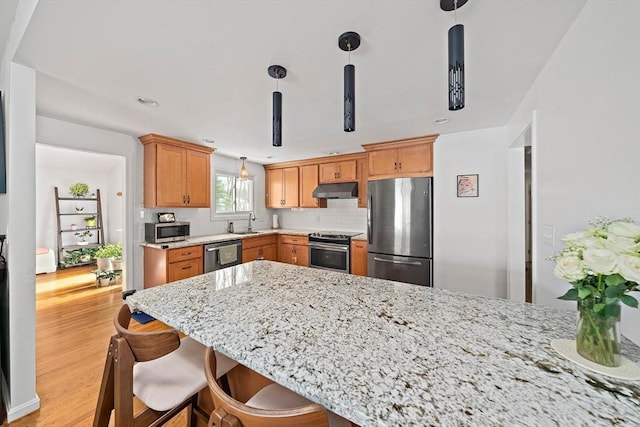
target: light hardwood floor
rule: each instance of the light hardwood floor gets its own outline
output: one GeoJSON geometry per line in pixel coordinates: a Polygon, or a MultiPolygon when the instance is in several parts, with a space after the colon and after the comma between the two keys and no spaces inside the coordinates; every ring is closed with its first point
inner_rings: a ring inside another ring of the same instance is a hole
{"type": "MultiPolygon", "coordinates": [[[[88,426],[92,424],[109,339],[114,333],[113,316],[122,303],[121,286],[99,288],[95,287],[95,276],[90,272],[96,266],[84,266],[36,276],[36,283],[36,388],[42,405],[39,410],[9,424],[10,427],[53,426],[88,426]]],[[[143,326],[132,320],[132,328],[136,330],[164,330],[167,326],[155,320],[143,326]]],[[[168,425],[186,425],[186,420],[177,420],[168,425]]]]}

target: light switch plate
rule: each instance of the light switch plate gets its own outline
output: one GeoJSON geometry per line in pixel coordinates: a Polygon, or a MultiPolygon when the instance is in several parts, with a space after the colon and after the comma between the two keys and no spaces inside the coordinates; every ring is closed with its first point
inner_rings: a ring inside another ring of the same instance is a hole
{"type": "Polygon", "coordinates": [[[552,225],[546,224],[544,225],[543,226],[542,235],[542,239],[545,244],[552,247],[555,246],[555,225],[552,225]]]}

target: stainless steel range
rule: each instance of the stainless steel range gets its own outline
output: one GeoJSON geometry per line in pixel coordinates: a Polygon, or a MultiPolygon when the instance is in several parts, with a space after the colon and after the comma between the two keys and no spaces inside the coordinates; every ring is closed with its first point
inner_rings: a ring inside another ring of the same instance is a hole
{"type": "Polygon", "coordinates": [[[346,273],[350,273],[350,243],[351,237],[361,233],[351,232],[316,232],[309,234],[309,267],[337,271],[346,273]]]}

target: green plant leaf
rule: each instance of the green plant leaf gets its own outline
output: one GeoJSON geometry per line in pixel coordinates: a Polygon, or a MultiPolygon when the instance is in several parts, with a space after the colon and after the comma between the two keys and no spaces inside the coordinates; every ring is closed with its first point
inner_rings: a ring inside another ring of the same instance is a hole
{"type": "Polygon", "coordinates": [[[624,283],[624,282],[621,284],[619,284],[615,286],[608,287],[605,291],[605,295],[610,298],[617,298],[621,296],[626,291],[626,287],[624,283]]]}
{"type": "Polygon", "coordinates": [[[608,287],[616,287],[621,284],[625,284],[625,280],[621,275],[617,274],[613,274],[605,277],[605,281],[608,287]]]}
{"type": "Polygon", "coordinates": [[[578,296],[580,299],[584,299],[590,295],[592,294],[591,288],[590,290],[589,287],[581,287],[579,288],[578,289],[578,296]]]}
{"type": "Polygon", "coordinates": [[[603,303],[596,303],[598,304],[594,304],[593,308],[594,312],[598,312],[602,311],[605,307],[606,305],[603,303]]]}
{"type": "Polygon", "coordinates": [[[600,297],[602,296],[600,291],[595,287],[591,285],[585,285],[585,289],[586,288],[590,290],[592,295],[594,295],[594,297],[600,297]]]}
{"type": "Polygon", "coordinates": [[[574,288],[568,290],[565,294],[559,297],[558,298],[558,299],[563,300],[568,300],[577,301],[578,299],[578,291],[574,288]]]}
{"type": "Polygon", "coordinates": [[[638,308],[638,303],[637,299],[629,295],[621,295],[620,300],[626,305],[633,308],[638,308]]]}

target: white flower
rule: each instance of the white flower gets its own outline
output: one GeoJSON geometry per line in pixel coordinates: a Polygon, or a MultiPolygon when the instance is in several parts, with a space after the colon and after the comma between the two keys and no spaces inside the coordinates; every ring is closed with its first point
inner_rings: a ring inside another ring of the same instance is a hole
{"type": "Polygon", "coordinates": [[[621,237],[618,235],[612,234],[611,233],[605,241],[604,240],[606,248],[610,249],[618,253],[632,253],[640,251],[640,243],[637,243],[634,239],[625,237],[621,237]]]}
{"type": "Polygon", "coordinates": [[[585,239],[589,238],[593,238],[593,233],[584,230],[582,231],[568,234],[564,236],[561,240],[568,246],[582,246],[581,242],[585,239]]]}
{"type": "Polygon", "coordinates": [[[622,277],[628,281],[634,282],[640,284],[640,257],[636,256],[628,255],[620,255],[618,258],[618,262],[619,272],[622,277]]]}
{"type": "Polygon", "coordinates": [[[575,282],[584,279],[586,275],[582,260],[577,255],[569,255],[567,256],[563,256],[557,259],[554,271],[555,276],[569,282],[575,282]]]}
{"type": "Polygon", "coordinates": [[[622,221],[615,221],[608,226],[608,231],[610,234],[614,234],[621,237],[625,237],[630,238],[636,240],[640,239],[640,226],[630,222],[622,221]]]}
{"type": "Polygon", "coordinates": [[[617,272],[617,261],[616,263],[617,256],[611,249],[597,249],[586,249],[583,253],[583,261],[586,267],[591,270],[596,274],[610,275],[617,272]]]}

